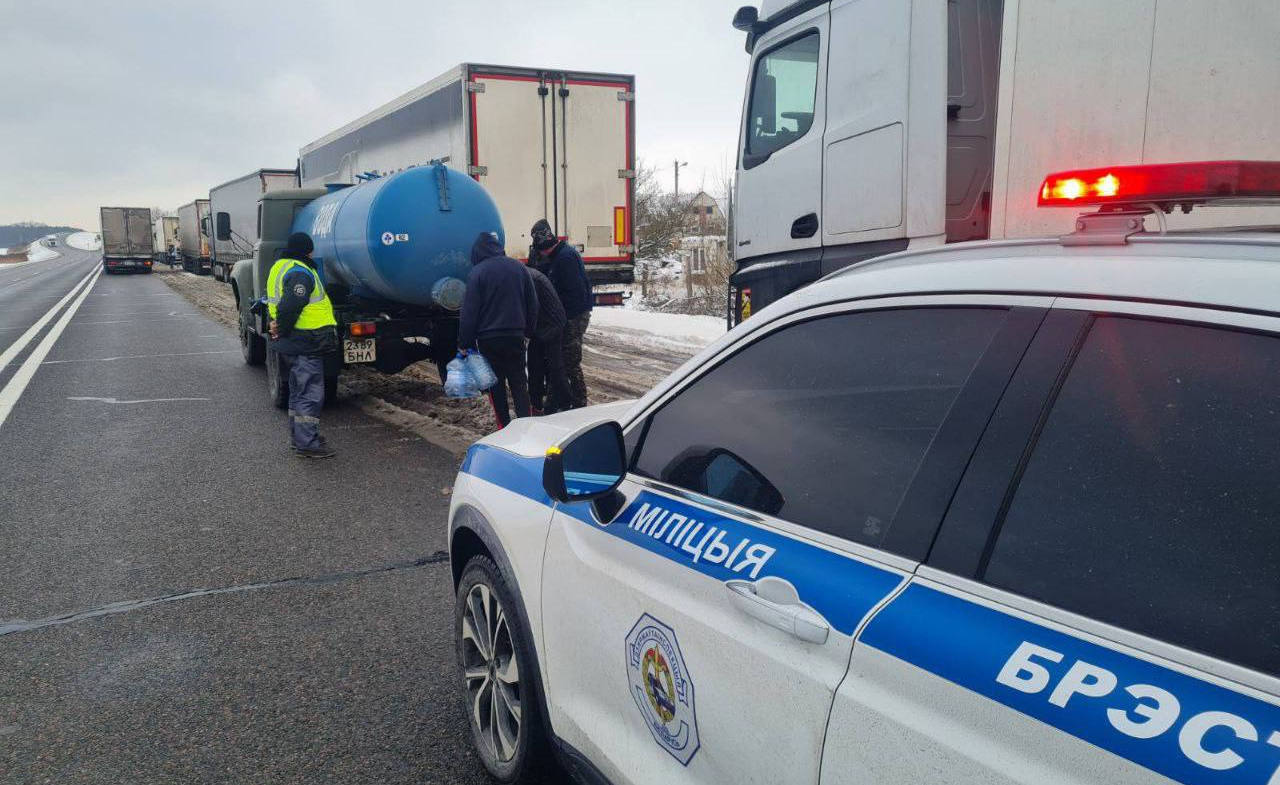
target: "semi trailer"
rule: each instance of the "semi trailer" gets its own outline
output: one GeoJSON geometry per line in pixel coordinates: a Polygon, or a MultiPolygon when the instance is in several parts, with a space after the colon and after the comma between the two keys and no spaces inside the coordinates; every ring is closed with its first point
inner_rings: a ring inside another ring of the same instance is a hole
{"type": "Polygon", "coordinates": [[[179,254],[185,271],[200,274],[206,274],[212,272],[212,257],[209,220],[209,199],[197,199],[180,207],[176,210],[179,220],[179,254]]]}
{"type": "Polygon", "coordinates": [[[507,254],[525,260],[530,246],[529,230],[537,219],[546,218],[556,231],[581,253],[593,284],[631,283],[634,269],[633,219],[635,159],[635,81],[633,76],[465,63],[300,149],[299,176],[302,188],[351,183],[439,160],[473,177],[492,195],[507,229],[507,254]]]}
{"type": "Polygon", "coordinates": [[[229,281],[231,268],[238,261],[252,256],[254,244],[258,237],[258,224],[257,209],[261,195],[274,190],[298,187],[297,170],[278,169],[259,169],[211,189],[209,193],[209,210],[212,220],[211,243],[211,267],[214,278],[221,281],[229,281]]]}
{"type": "Polygon", "coordinates": [[[326,399],[333,400],[340,370],[360,364],[391,375],[418,361],[429,360],[441,371],[456,352],[457,320],[470,268],[470,249],[481,232],[492,232],[505,239],[497,206],[484,188],[467,176],[438,162],[352,185],[268,191],[260,196],[261,233],[253,257],[236,262],[230,275],[239,316],[239,331],[245,363],[266,366],[269,397],[281,409],[288,400],[288,382],[275,352],[268,350],[269,318],[265,304],[267,277],[292,232],[305,232],[313,238],[315,267],[334,306],[340,349],[325,360],[326,399]]]}
{"type": "MultiPolygon", "coordinates": [[[[1083,167],[1195,160],[1280,158],[1280,115],[1270,97],[1280,93],[1274,43],[1280,36],[1280,5],[1271,0],[1137,0],[1125,3],[1103,0],[763,0],[761,7],[743,6],[733,18],[751,56],[740,130],[733,205],[734,272],[729,289],[729,323],[837,269],[892,251],[972,240],[1067,234],[1074,228],[1067,212],[1037,211],[1034,196],[1045,173],[1083,167]]],[[[1167,218],[1175,229],[1275,221],[1275,208],[1220,207],[1167,218]]]]}
{"type": "Polygon", "coordinates": [[[149,208],[129,207],[105,207],[100,207],[100,234],[102,241],[102,257],[104,272],[109,273],[130,271],[151,273],[152,269],[152,242],[151,212],[149,208]]]}
{"type": "Polygon", "coordinates": [[[156,216],[153,220],[152,228],[153,242],[153,261],[158,263],[166,260],[171,253],[176,253],[179,241],[179,220],[177,216],[156,216]]]}

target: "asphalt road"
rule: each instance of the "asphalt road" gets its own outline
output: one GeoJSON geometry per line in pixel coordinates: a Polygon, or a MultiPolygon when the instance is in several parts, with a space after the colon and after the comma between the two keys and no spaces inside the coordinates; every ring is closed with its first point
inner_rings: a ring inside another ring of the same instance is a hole
{"type": "MultiPolygon", "coordinates": [[[[267,404],[263,371],[243,365],[234,336],[153,276],[99,276],[83,298],[74,295],[0,373],[0,783],[317,783],[466,783],[487,781],[472,754],[455,673],[450,579],[443,560],[448,493],[458,462],[452,454],[346,407],[326,412],[322,428],[340,455],[320,463],[298,459],[287,450],[285,415],[267,404]]],[[[60,247],[61,258],[0,270],[0,352],[5,352],[98,266],[99,254],[60,247]]]]}

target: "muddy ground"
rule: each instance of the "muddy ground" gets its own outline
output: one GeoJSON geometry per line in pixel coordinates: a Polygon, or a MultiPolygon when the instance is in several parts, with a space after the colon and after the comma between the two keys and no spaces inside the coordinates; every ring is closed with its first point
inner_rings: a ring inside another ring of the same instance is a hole
{"type": "MultiPolygon", "coordinates": [[[[459,400],[445,398],[437,370],[432,364],[423,361],[395,375],[382,374],[370,368],[345,369],[339,384],[339,404],[354,406],[383,421],[411,432],[460,454],[467,445],[496,428],[496,421],[486,398],[459,400]]],[[[690,353],[647,345],[639,333],[617,332],[610,334],[594,328],[589,329],[584,349],[584,369],[591,404],[638,397],[686,360],[690,353]]],[[[238,317],[230,286],[212,278],[160,267],[154,272],[167,284],[231,331],[237,329],[238,317]]]]}

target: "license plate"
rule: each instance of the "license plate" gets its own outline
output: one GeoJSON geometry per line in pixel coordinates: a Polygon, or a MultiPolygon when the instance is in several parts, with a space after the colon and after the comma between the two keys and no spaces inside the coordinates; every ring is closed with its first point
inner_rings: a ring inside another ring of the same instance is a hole
{"type": "Polygon", "coordinates": [[[376,354],[375,339],[370,338],[359,340],[344,340],[344,360],[345,364],[371,363],[376,361],[376,354]]]}

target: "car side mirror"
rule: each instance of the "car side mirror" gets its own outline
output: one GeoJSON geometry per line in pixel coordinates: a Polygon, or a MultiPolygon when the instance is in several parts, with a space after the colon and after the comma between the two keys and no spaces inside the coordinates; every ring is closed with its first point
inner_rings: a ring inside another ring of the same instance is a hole
{"type": "Polygon", "coordinates": [[[626,473],[626,451],[621,426],[612,420],[592,426],[571,436],[559,444],[548,449],[544,462],[543,479],[544,489],[553,500],[562,503],[591,501],[611,494],[621,483],[626,473]]]}

